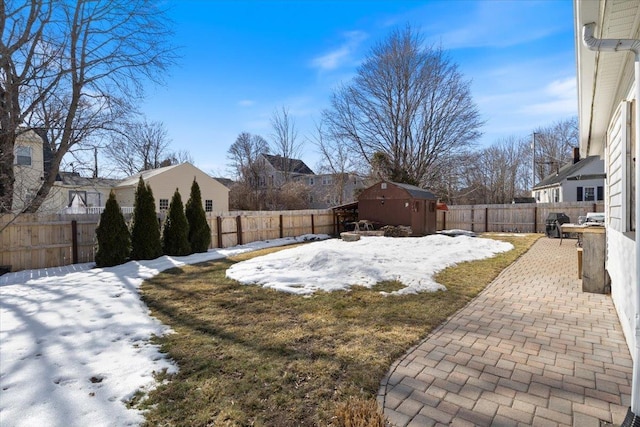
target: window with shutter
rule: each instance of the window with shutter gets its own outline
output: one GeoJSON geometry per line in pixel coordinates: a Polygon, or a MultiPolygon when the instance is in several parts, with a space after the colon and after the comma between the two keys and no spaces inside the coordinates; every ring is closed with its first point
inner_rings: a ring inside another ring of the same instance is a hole
{"type": "Polygon", "coordinates": [[[577,187],[577,193],[576,200],[579,201],[583,201],[583,187],[577,187]]]}

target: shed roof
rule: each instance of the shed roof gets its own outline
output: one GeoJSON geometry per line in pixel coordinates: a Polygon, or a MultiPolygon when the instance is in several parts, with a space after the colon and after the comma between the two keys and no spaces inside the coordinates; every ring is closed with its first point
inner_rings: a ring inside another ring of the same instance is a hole
{"type": "Polygon", "coordinates": [[[408,184],[402,183],[390,182],[390,183],[406,190],[412,197],[422,199],[438,199],[433,193],[428,190],[415,186],[408,184]]]}

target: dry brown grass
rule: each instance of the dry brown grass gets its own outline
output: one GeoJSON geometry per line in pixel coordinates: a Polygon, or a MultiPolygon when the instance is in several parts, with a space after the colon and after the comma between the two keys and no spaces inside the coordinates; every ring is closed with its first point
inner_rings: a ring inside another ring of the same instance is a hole
{"type": "MultiPolygon", "coordinates": [[[[225,271],[237,258],[170,270],[145,283],[142,288],[143,297],[155,316],[173,328],[175,333],[157,339],[165,352],[179,364],[180,370],[171,380],[154,391],[141,405],[148,409],[147,418],[148,425],[212,426],[309,426],[313,425],[358,426],[366,420],[377,420],[375,398],[381,379],[397,358],[475,296],[502,270],[528,249],[538,236],[499,238],[513,243],[516,249],[490,259],[461,264],[443,271],[436,278],[447,287],[447,291],[414,295],[385,297],[378,291],[399,289],[402,285],[396,282],[385,282],[371,289],[356,287],[349,292],[318,293],[310,297],[302,297],[253,286],[243,286],[225,277],[225,271]]],[[[247,258],[277,249],[242,255],[247,258]]]]}

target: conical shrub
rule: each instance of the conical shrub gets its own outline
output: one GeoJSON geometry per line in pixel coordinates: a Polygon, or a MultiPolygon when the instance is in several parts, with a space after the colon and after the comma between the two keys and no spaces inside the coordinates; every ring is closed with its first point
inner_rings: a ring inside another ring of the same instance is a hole
{"type": "Polygon", "coordinates": [[[130,234],[119,205],[116,200],[114,192],[111,191],[104,210],[101,215],[99,224],[96,230],[96,237],[98,244],[98,249],[95,256],[96,267],[106,267],[113,266],[125,263],[130,253],[131,247],[130,234]]]}
{"type": "Polygon", "coordinates": [[[180,194],[177,188],[171,201],[164,226],[162,242],[163,246],[163,253],[167,255],[182,256],[190,254],[191,252],[188,236],[188,224],[180,194]]]}
{"type": "Polygon", "coordinates": [[[198,253],[207,251],[211,242],[211,230],[207,221],[205,212],[203,207],[200,188],[195,178],[191,187],[190,197],[186,205],[186,212],[185,212],[189,227],[188,238],[191,248],[192,253],[198,253]]]}
{"type": "Polygon", "coordinates": [[[154,259],[162,255],[162,249],[160,237],[160,229],[155,208],[155,201],[150,187],[144,183],[141,176],[135,194],[133,225],[131,233],[131,241],[132,245],[131,258],[135,260],[141,260],[154,259]]]}

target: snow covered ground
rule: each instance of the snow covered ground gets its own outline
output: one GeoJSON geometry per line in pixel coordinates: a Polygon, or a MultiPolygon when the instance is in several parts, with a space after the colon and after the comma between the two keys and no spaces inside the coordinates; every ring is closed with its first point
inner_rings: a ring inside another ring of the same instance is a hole
{"type": "Polygon", "coordinates": [[[348,289],[352,285],[372,286],[381,281],[398,280],[406,286],[392,294],[411,294],[417,292],[443,290],[443,286],[435,282],[433,278],[435,273],[455,263],[485,258],[514,248],[511,244],[490,239],[470,237],[466,235],[451,237],[444,235],[431,235],[418,238],[394,238],[369,236],[354,242],[347,242],[337,239],[328,240],[285,250],[237,263],[227,270],[227,276],[245,284],[256,284],[282,291],[300,294],[310,294],[318,290],[331,291],[348,289]]]}
{"type": "MultiPolygon", "coordinates": [[[[170,332],[168,328],[150,316],[147,307],[140,301],[138,289],[142,281],[172,267],[220,258],[271,246],[279,246],[309,239],[312,235],[296,238],[278,239],[182,257],[163,257],[150,261],[132,262],[112,268],[92,269],[90,264],[13,273],[0,276],[0,425],[4,427],[17,426],[112,426],[135,425],[143,421],[143,416],[139,411],[126,408],[125,403],[139,390],[149,389],[156,384],[152,373],[165,370],[173,372],[178,368],[149,343],[149,337],[170,332]]],[[[228,271],[228,275],[246,283],[257,283],[289,292],[307,294],[319,289],[330,290],[343,289],[353,284],[372,285],[381,280],[398,279],[408,286],[398,293],[441,289],[431,278],[434,273],[456,262],[483,258],[512,248],[510,244],[487,239],[436,235],[422,238],[396,238],[368,237],[356,242],[345,242],[336,239],[312,243],[236,264],[228,271]]]]}
{"type": "Polygon", "coordinates": [[[125,404],[139,389],[147,389],[155,385],[154,373],[165,369],[172,373],[178,368],[149,343],[150,336],[169,332],[168,328],[150,316],[147,307],[140,301],[138,289],[142,281],[172,267],[226,257],[262,248],[295,243],[309,237],[278,239],[182,257],[163,257],[149,261],[131,262],[111,268],[92,269],[93,264],[79,264],[71,266],[11,273],[0,276],[0,426],[52,426],[115,426],[136,425],[144,421],[140,411],[127,409],[125,404]]]}

